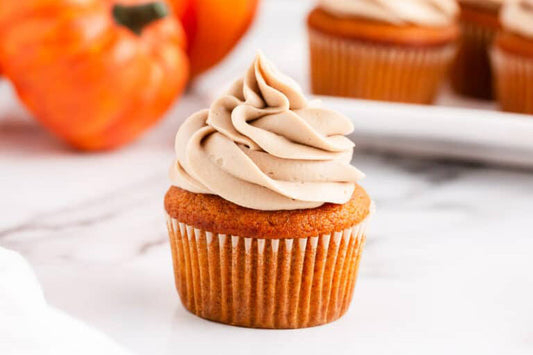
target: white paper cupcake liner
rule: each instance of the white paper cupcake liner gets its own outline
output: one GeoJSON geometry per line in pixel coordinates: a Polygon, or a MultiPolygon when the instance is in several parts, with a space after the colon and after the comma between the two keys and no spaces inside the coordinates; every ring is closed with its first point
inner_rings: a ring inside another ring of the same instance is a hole
{"type": "Polygon", "coordinates": [[[302,328],[331,322],[345,313],[351,301],[364,242],[368,217],[360,224],[338,232],[306,238],[282,239],[263,239],[211,233],[180,222],[166,215],[174,265],[176,286],[183,305],[194,314],[207,319],[233,325],[263,328],[302,328]]]}

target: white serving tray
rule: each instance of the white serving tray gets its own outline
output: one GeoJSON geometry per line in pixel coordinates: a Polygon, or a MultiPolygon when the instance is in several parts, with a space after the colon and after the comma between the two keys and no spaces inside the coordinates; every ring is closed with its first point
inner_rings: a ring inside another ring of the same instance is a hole
{"type": "MultiPolygon", "coordinates": [[[[316,96],[326,107],[340,111],[352,119],[356,128],[354,139],[360,148],[403,154],[431,157],[446,158],[531,168],[533,167],[533,116],[499,112],[495,110],[442,106],[411,105],[320,96],[316,96]]],[[[454,104],[453,97],[445,96],[439,100],[454,104]]]]}

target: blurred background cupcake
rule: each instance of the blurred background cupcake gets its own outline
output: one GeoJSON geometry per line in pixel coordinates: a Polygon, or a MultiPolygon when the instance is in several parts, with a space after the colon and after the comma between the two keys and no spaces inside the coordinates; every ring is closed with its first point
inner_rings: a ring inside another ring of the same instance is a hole
{"type": "Polygon", "coordinates": [[[495,80],[496,92],[501,108],[505,111],[533,114],[533,0],[521,0],[519,1],[505,4],[501,12],[502,32],[497,36],[492,53],[493,69],[495,80]]]}
{"type": "Polygon", "coordinates": [[[499,12],[503,3],[510,0],[460,0],[459,2],[461,9],[460,21],[461,25],[461,40],[457,57],[451,71],[451,79],[452,87],[457,94],[483,99],[493,99],[492,78],[488,51],[500,26],[499,19],[499,12]]]}
{"type": "Polygon", "coordinates": [[[320,94],[378,100],[415,103],[432,103],[456,53],[456,41],[459,35],[459,26],[457,22],[459,8],[455,0],[413,0],[405,1],[389,0],[385,1],[369,0],[320,0],[318,6],[308,15],[308,22],[311,63],[311,84],[314,94],[320,94]]]}

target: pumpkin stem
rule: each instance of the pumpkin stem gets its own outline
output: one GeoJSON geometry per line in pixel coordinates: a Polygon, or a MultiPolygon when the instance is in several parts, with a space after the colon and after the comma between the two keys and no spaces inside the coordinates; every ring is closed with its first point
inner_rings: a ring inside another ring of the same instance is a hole
{"type": "Polygon", "coordinates": [[[136,34],[140,35],[144,27],[152,22],[165,17],[169,14],[169,8],[164,2],[156,1],[148,3],[136,5],[126,5],[116,4],[113,6],[112,13],[114,18],[117,23],[126,27],[136,34]]]}

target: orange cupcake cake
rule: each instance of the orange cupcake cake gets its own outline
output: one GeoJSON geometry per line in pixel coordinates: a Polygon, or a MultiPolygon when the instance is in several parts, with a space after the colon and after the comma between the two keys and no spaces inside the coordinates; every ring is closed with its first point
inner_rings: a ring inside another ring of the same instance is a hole
{"type": "Polygon", "coordinates": [[[499,14],[501,7],[503,3],[516,0],[460,0],[461,14],[460,18],[461,28],[461,39],[458,54],[451,70],[451,78],[452,88],[459,94],[481,99],[493,99],[493,94],[492,78],[489,54],[492,43],[497,33],[500,29],[499,14]]]}
{"type": "Polygon", "coordinates": [[[504,5],[501,15],[502,31],[497,37],[492,52],[492,62],[495,79],[496,96],[502,109],[511,112],[533,114],[533,0],[520,0],[504,5]]]}
{"type": "Polygon", "coordinates": [[[311,84],[314,93],[318,94],[353,97],[367,99],[428,104],[433,101],[439,89],[456,52],[456,43],[459,33],[457,18],[459,8],[455,0],[411,0],[407,1],[389,0],[320,0],[318,5],[308,16],[308,23],[310,47],[311,84]]]}
{"type": "Polygon", "coordinates": [[[351,301],[372,205],[369,195],[357,183],[364,175],[351,164],[354,144],[345,136],[354,130],[350,120],[343,115],[308,102],[294,82],[279,72],[262,55],[258,55],[242,79],[235,82],[228,92],[214,102],[209,109],[194,114],[186,120],[177,133],[175,146],[177,158],[169,170],[172,184],[165,197],[165,205],[174,266],[176,286],[183,305],[194,314],[207,319],[233,325],[262,328],[297,328],[313,326],[331,322],[345,313],[351,301]]]}

